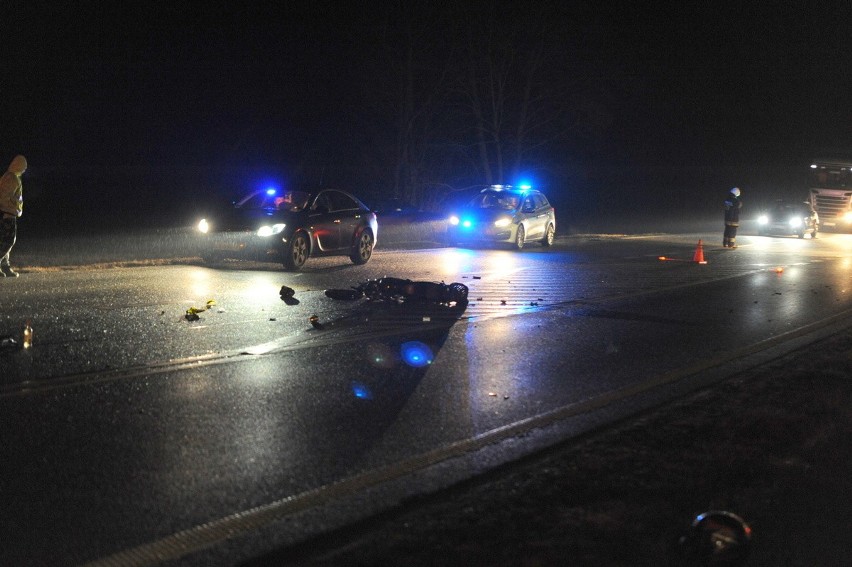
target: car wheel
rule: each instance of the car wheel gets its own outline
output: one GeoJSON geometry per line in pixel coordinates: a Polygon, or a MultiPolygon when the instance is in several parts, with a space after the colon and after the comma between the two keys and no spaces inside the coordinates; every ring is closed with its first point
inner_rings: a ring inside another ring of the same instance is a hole
{"type": "Polygon", "coordinates": [[[552,224],[548,224],[548,225],[545,231],[545,235],[541,242],[543,246],[547,247],[552,246],[555,236],[555,229],[552,224]]]}
{"type": "Polygon", "coordinates": [[[525,230],[523,225],[519,223],[517,230],[514,244],[516,249],[520,250],[524,248],[525,242],[525,230]]]}
{"type": "Polygon", "coordinates": [[[309,243],[307,235],[303,232],[296,232],[285,247],[283,263],[285,269],[292,271],[296,271],[300,270],[306,261],[309,255],[309,243]]]}
{"type": "Polygon", "coordinates": [[[371,257],[374,245],[374,240],[370,230],[363,230],[358,237],[355,245],[350,255],[350,258],[353,263],[357,265],[361,265],[367,263],[371,257]]]}
{"type": "Polygon", "coordinates": [[[799,239],[803,239],[805,235],[805,231],[800,231],[797,235],[799,239]]]}

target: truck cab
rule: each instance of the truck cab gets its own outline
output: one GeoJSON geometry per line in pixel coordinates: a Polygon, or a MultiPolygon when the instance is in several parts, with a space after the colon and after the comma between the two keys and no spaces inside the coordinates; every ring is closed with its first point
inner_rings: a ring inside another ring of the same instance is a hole
{"type": "Polygon", "coordinates": [[[826,159],[815,159],[810,166],[811,171],[809,183],[809,199],[812,207],[818,213],[821,226],[844,232],[852,232],[852,157],[848,160],[826,159]]]}

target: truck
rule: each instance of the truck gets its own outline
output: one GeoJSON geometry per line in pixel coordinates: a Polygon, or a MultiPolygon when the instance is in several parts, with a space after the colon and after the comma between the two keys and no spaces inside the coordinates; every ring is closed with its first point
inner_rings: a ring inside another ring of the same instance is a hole
{"type": "Polygon", "coordinates": [[[821,228],[829,228],[842,232],[852,232],[852,157],[847,159],[823,158],[813,160],[810,166],[810,173],[808,187],[810,205],[819,214],[821,228]]]}

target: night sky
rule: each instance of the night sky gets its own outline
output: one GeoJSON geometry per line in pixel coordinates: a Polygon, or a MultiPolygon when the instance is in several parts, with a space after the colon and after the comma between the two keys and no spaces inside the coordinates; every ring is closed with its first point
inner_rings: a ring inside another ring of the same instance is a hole
{"type": "Polygon", "coordinates": [[[133,3],[139,7],[117,8],[106,2],[43,3],[7,1],[2,16],[0,161],[24,153],[31,164],[25,178],[25,214],[40,222],[78,207],[86,217],[175,221],[176,213],[204,200],[240,194],[257,183],[335,185],[370,198],[400,196],[435,206],[452,190],[493,181],[515,182],[520,174],[545,189],[562,208],[597,215],[614,200],[666,204],[671,208],[715,203],[735,183],[749,196],[799,191],[799,173],[817,152],[852,150],[849,94],[852,90],[851,5],[847,2],[744,3],[464,2],[451,5],[435,2],[273,2],[133,3]],[[503,86],[499,130],[504,150],[502,172],[495,153],[483,161],[471,96],[475,91],[481,108],[494,109],[495,83],[503,86]],[[520,117],[526,118],[522,142],[518,142],[520,117]]]}

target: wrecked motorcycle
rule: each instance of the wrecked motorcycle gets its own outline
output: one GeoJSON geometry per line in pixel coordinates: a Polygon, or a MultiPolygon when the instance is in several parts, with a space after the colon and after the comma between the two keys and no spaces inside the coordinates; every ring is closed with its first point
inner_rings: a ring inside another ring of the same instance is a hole
{"type": "Polygon", "coordinates": [[[426,303],[449,306],[466,306],[468,299],[468,286],[457,282],[448,284],[424,281],[414,281],[407,279],[387,277],[377,279],[370,280],[348,289],[330,289],[325,291],[325,295],[333,299],[342,300],[356,300],[365,298],[371,301],[384,301],[400,303],[426,303]]]}

